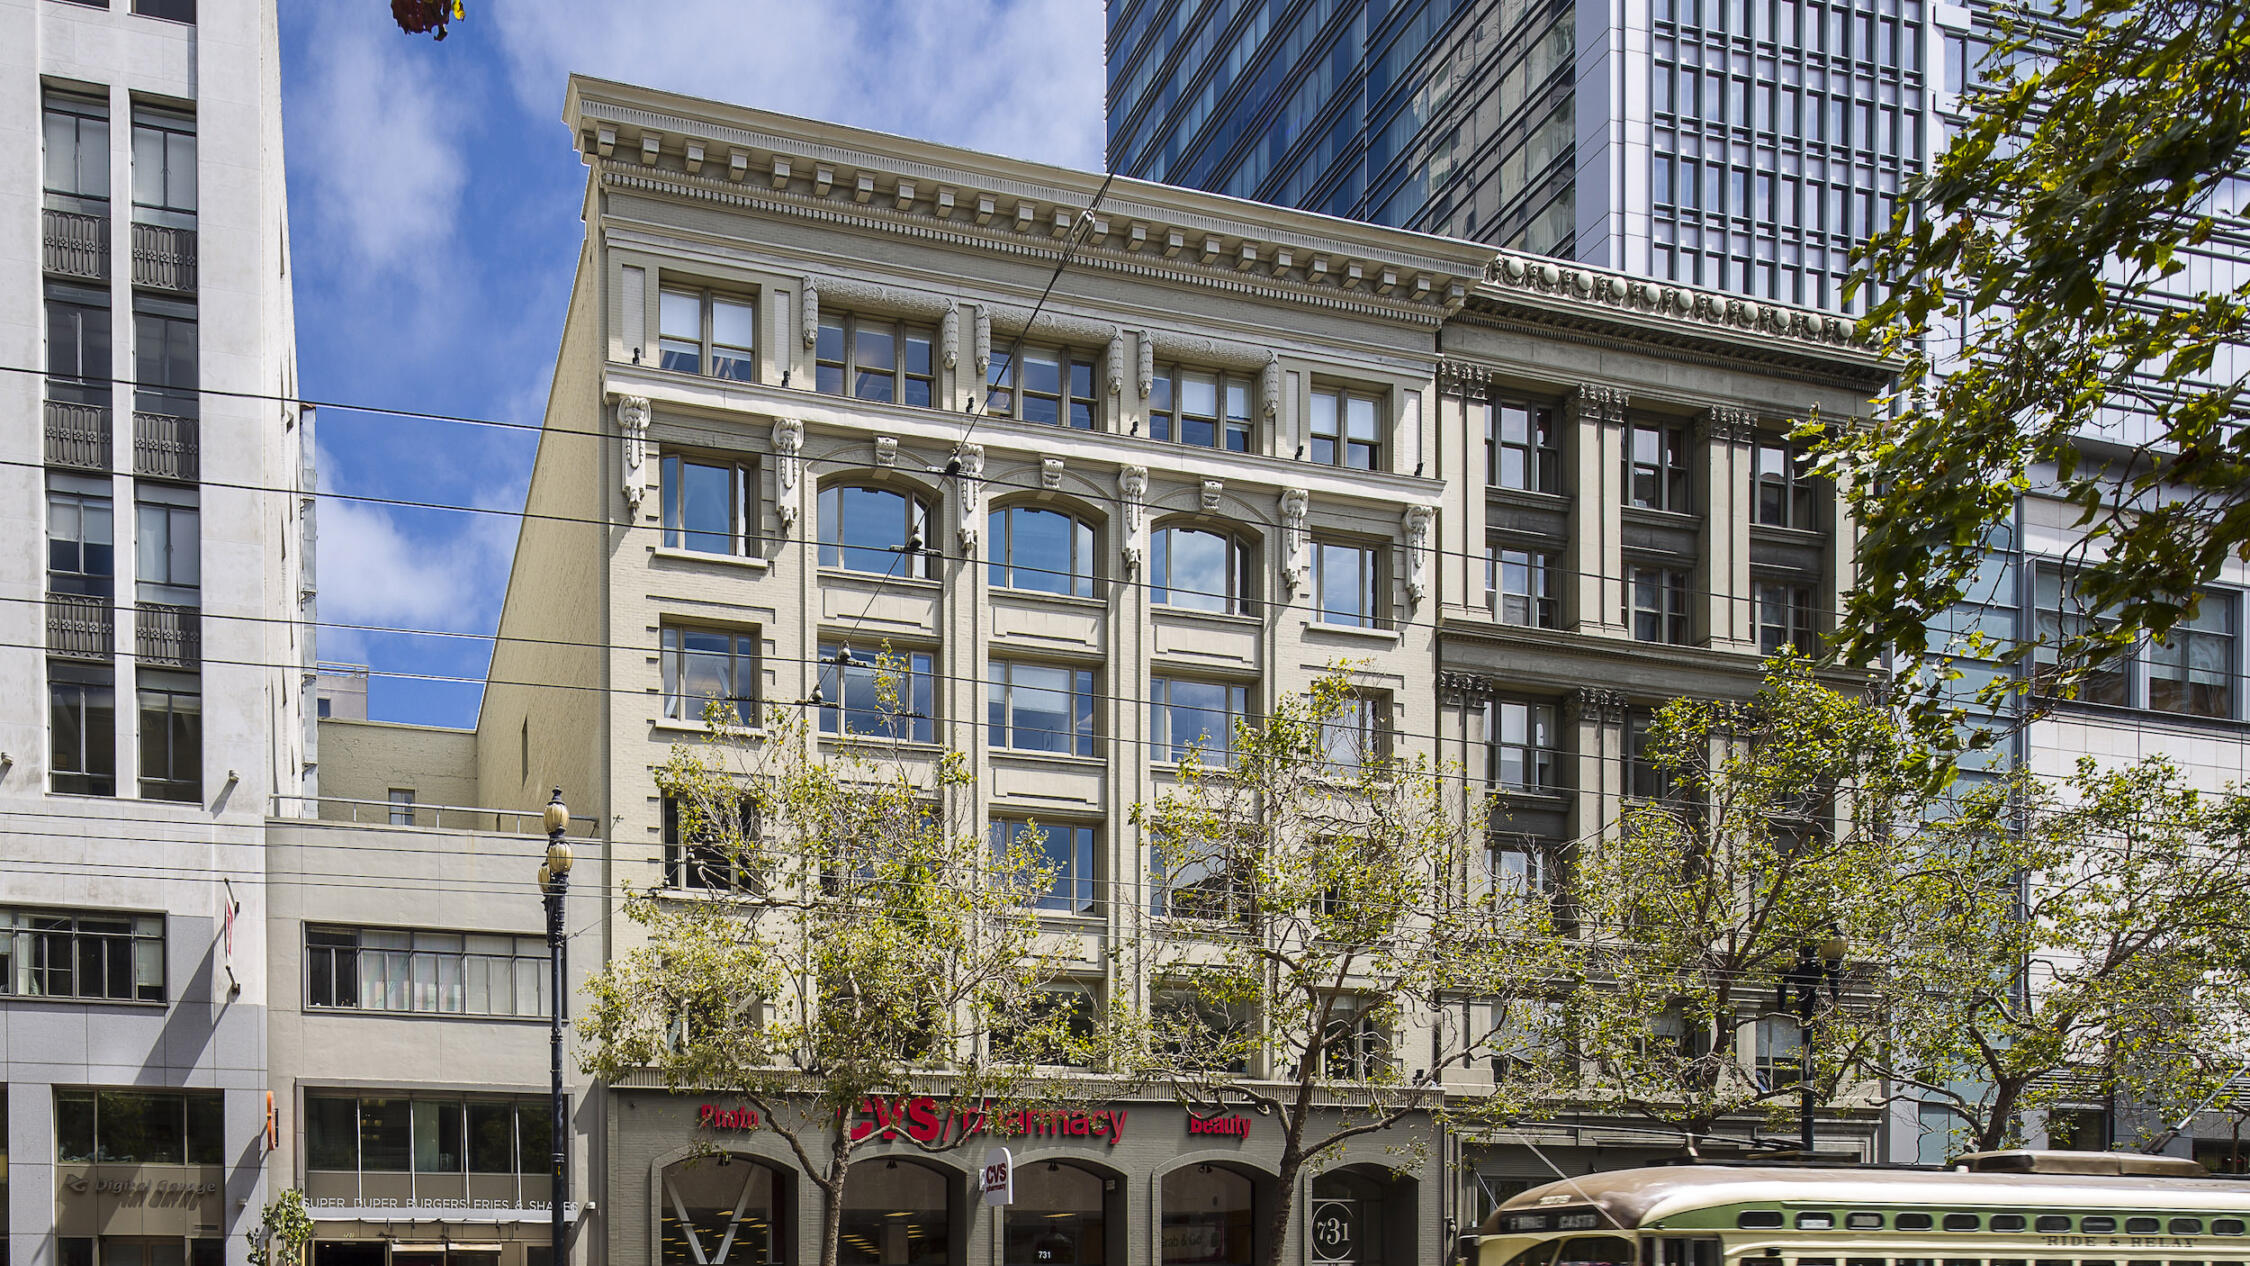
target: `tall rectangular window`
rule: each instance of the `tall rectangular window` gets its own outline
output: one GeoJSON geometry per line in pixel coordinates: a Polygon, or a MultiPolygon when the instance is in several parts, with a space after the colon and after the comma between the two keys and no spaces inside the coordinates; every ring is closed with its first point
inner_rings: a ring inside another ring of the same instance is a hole
{"type": "Polygon", "coordinates": [[[48,667],[50,703],[50,786],[55,793],[100,796],[115,796],[115,732],[116,728],[114,670],[110,667],[50,661],[48,667]]]}
{"type": "Polygon", "coordinates": [[[891,401],[925,408],[935,404],[935,332],[929,327],[852,314],[832,314],[821,317],[816,333],[816,389],[822,393],[878,401],[891,401]]]}
{"type": "Polygon", "coordinates": [[[48,560],[48,592],[109,599],[114,596],[114,558],[111,487],[109,479],[50,472],[47,478],[48,560]]]}
{"type": "Polygon", "coordinates": [[[138,104],[133,109],[133,218],[137,222],[194,230],[198,206],[197,143],[194,117],[184,112],[138,104]]]}
{"type": "Polygon", "coordinates": [[[49,92],[43,102],[43,187],[48,207],[82,214],[107,215],[110,194],[109,115],[107,104],[101,99],[49,92]]]}
{"type": "Polygon", "coordinates": [[[1390,732],[1387,722],[1390,711],[1390,697],[1386,692],[1356,691],[1341,699],[1337,713],[1320,722],[1320,745],[1326,762],[1340,771],[1353,771],[1384,760],[1389,756],[1390,732]]]}
{"type": "Polygon", "coordinates": [[[137,15],[193,24],[196,20],[196,0],[132,0],[132,11],[137,15]]]}
{"type": "Polygon", "coordinates": [[[45,291],[46,300],[48,397],[53,400],[106,407],[111,402],[112,358],[111,315],[107,291],[49,281],[45,291]]]}
{"type": "Polygon", "coordinates": [[[750,524],[751,468],[733,461],[666,454],[660,462],[663,544],[665,548],[737,556],[748,555],[751,544],[750,524]]]}
{"type": "Polygon", "coordinates": [[[1492,782],[1503,789],[1519,791],[1550,791],[1559,786],[1560,754],[1558,750],[1557,710],[1554,705],[1505,700],[1499,700],[1490,705],[1492,782]]]}
{"type": "Polygon", "coordinates": [[[664,370],[741,381],[757,380],[755,353],[756,307],[752,300],[707,290],[666,286],[659,291],[659,364],[664,370]]]}
{"type": "Polygon", "coordinates": [[[1553,409],[1497,400],[1486,407],[1487,479],[1491,486],[1518,490],[1551,493],[1560,492],[1561,456],[1555,428],[1553,409]]]}
{"type": "Polygon", "coordinates": [[[1311,401],[1310,457],[1316,463],[1366,470],[1380,469],[1382,460],[1382,398],[1372,393],[1328,388],[1314,390],[1311,401]]]}
{"type": "Polygon", "coordinates": [[[200,577],[200,547],[199,518],[196,489],[142,481],[138,484],[136,514],[137,600],[189,606],[199,605],[200,577]]]}
{"type": "Polygon", "coordinates": [[[700,721],[706,718],[706,709],[716,702],[728,724],[752,724],[756,723],[757,659],[759,638],[756,632],[666,625],[661,631],[661,670],[665,717],[670,719],[700,721]]]}
{"type": "Polygon", "coordinates": [[[998,416],[1014,416],[1029,422],[1066,425],[1076,429],[1093,429],[1096,417],[1096,359],[1091,353],[1065,348],[1022,346],[1016,353],[1021,366],[1020,382],[1007,352],[994,353],[987,372],[988,413],[998,416]]]}
{"type": "Polygon", "coordinates": [[[1095,877],[1095,829],[1092,825],[1033,821],[1017,818],[994,818],[990,824],[990,840],[996,854],[1013,847],[1035,852],[1042,869],[1052,870],[1053,878],[1048,888],[1031,902],[1039,910],[1068,915],[1090,915],[1098,912],[1095,877]]]}
{"type": "Polygon", "coordinates": [[[164,916],[100,911],[0,908],[0,995],[154,1002],[166,1000],[164,916]]]}
{"type": "Polygon", "coordinates": [[[1246,453],[1254,448],[1254,426],[1251,414],[1252,383],[1250,374],[1201,370],[1175,365],[1161,366],[1152,383],[1149,401],[1149,433],[1152,438],[1246,453]]]}
{"type": "Polygon", "coordinates": [[[2162,641],[2151,640],[2145,645],[2148,658],[2148,696],[2150,709],[2187,715],[2224,718],[2233,716],[2237,660],[2234,603],[2230,595],[2207,593],[2202,595],[2196,615],[2177,621],[2162,641]]]}
{"type": "Polygon", "coordinates": [[[1811,586],[1775,581],[1758,581],[1753,586],[1753,607],[1761,655],[1772,656],[1786,648],[1802,655],[1812,655],[1819,649],[1811,586]]]}
{"type": "Polygon", "coordinates": [[[136,384],[133,403],[136,411],[194,418],[199,412],[198,328],[194,303],[137,294],[134,299],[134,357],[136,384]]]}
{"type": "Polygon", "coordinates": [[[1645,712],[1635,712],[1628,715],[1625,728],[1626,784],[1627,795],[1644,799],[1665,799],[1672,795],[1674,788],[1673,774],[1659,762],[1655,748],[1652,715],[1645,712]]]}
{"type": "Polygon", "coordinates": [[[706,817],[715,809],[696,803],[685,804],[667,796],[663,802],[664,882],[668,888],[734,891],[751,886],[744,853],[757,833],[755,806],[747,799],[735,805],[736,818],[731,827],[706,817]]]}
{"type": "Polygon", "coordinates": [[[1388,614],[1381,583],[1381,551],[1371,546],[1331,541],[1315,541],[1312,546],[1313,583],[1315,620],[1324,623],[1375,629],[1388,623],[1388,614]]]}
{"type": "Polygon", "coordinates": [[[415,824],[415,791],[410,788],[389,788],[388,793],[388,825],[410,826],[415,824]]]}
{"type": "Polygon", "coordinates": [[[138,675],[140,796],[145,799],[193,802],[201,799],[203,754],[199,678],[195,675],[143,668],[138,675]]]}
{"type": "Polygon", "coordinates": [[[1627,477],[1629,504],[1635,507],[1681,512],[1690,511],[1689,482],[1686,457],[1686,433],[1683,427],[1636,421],[1627,428],[1627,477]]]}
{"type": "Polygon", "coordinates": [[[1760,441],[1755,452],[1754,494],[1755,522],[1761,525],[1808,530],[1817,530],[1817,486],[1802,469],[1802,460],[1785,441],[1760,441]]]}
{"type": "Polygon", "coordinates": [[[1675,569],[1641,566],[1628,567],[1624,596],[1624,617],[1634,639],[1642,642],[1685,644],[1690,640],[1686,573],[1675,569]]]}
{"type": "MultiPolygon", "coordinates": [[[[2058,644],[2114,623],[2114,617],[2092,610],[2079,596],[2074,582],[2061,568],[2043,564],[2034,571],[2034,624],[2037,641],[2032,653],[2032,678],[2035,691],[2053,692],[2059,669],[2058,644]]],[[[2077,682],[2077,697],[2080,701],[2124,706],[2132,704],[2132,662],[2129,656],[2117,656],[2083,672],[2077,682]]]]}
{"type": "Polygon", "coordinates": [[[1495,618],[1505,624],[1543,628],[1559,628],[1559,603],[1557,595],[1557,566],[1554,554],[1542,551],[1497,546],[1487,553],[1487,585],[1493,596],[1495,618]]]}
{"type": "Polygon", "coordinates": [[[884,658],[865,652],[850,651],[840,644],[820,645],[820,727],[821,733],[883,738],[902,742],[929,743],[935,741],[933,656],[927,651],[894,651],[884,658]]]}
{"type": "Polygon", "coordinates": [[[1095,675],[1093,670],[995,659],[988,664],[988,740],[993,748],[1054,753],[1087,757],[1095,755],[1095,675]]]}
{"type": "Polygon", "coordinates": [[[1248,691],[1244,685],[1156,676],[1150,682],[1150,739],[1153,759],[1160,762],[1177,762],[1187,759],[1191,752],[1198,753],[1203,763],[1212,766],[1230,765],[1235,725],[1247,719],[1248,691]]]}
{"type": "Polygon", "coordinates": [[[991,511],[988,517],[989,544],[988,584],[993,587],[1086,597],[1094,596],[1096,552],[1094,526],[1064,511],[1019,503],[991,511]]]}
{"type": "Polygon", "coordinates": [[[548,952],[543,936],[482,932],[458,932],[305,925],[306,1005],[311,1008],[532,1018],[548,1016],[551,990],[548,952]]]}

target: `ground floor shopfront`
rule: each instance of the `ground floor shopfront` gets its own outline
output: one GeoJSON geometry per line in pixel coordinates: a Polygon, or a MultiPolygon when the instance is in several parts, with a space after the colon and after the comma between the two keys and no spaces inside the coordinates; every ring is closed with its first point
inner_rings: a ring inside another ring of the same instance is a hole
{"type": "MultiPolygon", "coordinates": [[[[842,1217],[842,1261],[849,1266],[1233,1266],[1261,1261],[1274,1207],[1281,1136],[1276,1121],[1248,1114],[1199,1121],[1170,1101],[1135,1099],[1032,1112],[936,1154],[899,1135],[935,1138],[939,1111],[926,1100],[869,1108],[858,1124],[869,1132],[851,1175],[842,1217]],[[1016,1173],[1013,1204],[987,1207],[976,1182],[989,1147],[1009,1148],[1016,1173]]],[[[815,1260],[823,1212],[819,1189],[804,1178],[788,1144],[740,1104],[659,1093],[614,1091],[606,1204],[610,1259],[617,1266],[757,1266],[815,1260]]],[[[1351,1140],[1318,1174],[1302,1178],[1284,1247],[1284,1261],[1322,1266],[1399,1266],[1443,1260],[1443,1151],[1428,1120],[1418,1119],[1351,1140]]],[[[1339,1114],[1307,1132],[1313,1137],[1343,1122],[1339,1114]]]]}

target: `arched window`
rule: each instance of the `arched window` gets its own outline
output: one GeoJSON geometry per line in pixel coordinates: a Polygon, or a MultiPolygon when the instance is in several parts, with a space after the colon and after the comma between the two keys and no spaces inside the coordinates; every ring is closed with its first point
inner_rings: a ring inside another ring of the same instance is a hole
{"type": "Polygon", "coordinates": [[[660,1215],[661,1266],[765,1266],[782,1260],[778,1219],[794,1201],[776,1198],[784,1187],[771,1167],[742,1157],[722,1156],[682,1161],[663,1170],[660,1215]]]}
{"type": "Polygon", "coordinates": [[[1151,535],[1149,578],[1152,602],[1195,610],[1246,615],[1254,598],[1249,548],[1233,536],[1217,530],[1183,525],[1157,528],[1151,535]]]}
{"type": "Polygon", "coordinates": [[[1164,1175],[1161,1185],[1161,1262],[1169,1266],[1175,1263],[1217,1264],[1243,1266],[1258,1260],[1253,1245],[1255,1235],[1254,1186],[1248,1177],[1214,1165],[1204,1164],[1176,1169],[1164,1175]]]}
{"type": "Polygon", "coordinates": [[[942,1266],[950,1259],[950,1193],[953,1186],[937,1169],[911,1160],[887,1159],[879,1163],[867,1159],[851,1169],[846,1180],[840,1230],[839,1261],[850,1266],[942,1266]]]}
{"type": "Polygon", "coordinates": [[[1109,1261],[1107,1199],[1102,1176],[1070,1162],[1021,1165],[1014,1173],[1015,1201],[1006,1207],[1002,1262],[1007,1266],[1068,1266],[1109,1261]]]}
{"type": "Polygon", "coordinates": [[[1092,525],[1067,512],[1034,505],[1014,505],[993,510],[989,517],[989,583],[993,587],[1084,597],[1094,597],[1095,565],[1095,533],[1092,525]]]}
{"type": "Polygon", "coordinates": [[[839,484],[823,488],[818,497],[820,566],[887,575],[927,578],[933,575],[929,507],[918,495],[882,486],[839,484]]]}

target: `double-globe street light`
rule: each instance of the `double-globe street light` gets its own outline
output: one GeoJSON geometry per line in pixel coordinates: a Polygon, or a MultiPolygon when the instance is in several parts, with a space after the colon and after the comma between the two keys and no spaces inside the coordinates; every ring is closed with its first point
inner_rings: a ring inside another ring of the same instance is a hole
{"type": "Polygon", "coordinates": [[[567,998],[566,943],[564,937],[564,904],[573,852],[563,836],[571,819],[559,785],[543,812],[548,841],[545,857],[538,873],[545,908],[551,977],[551,1119],[550,1266],[565,1266],[565,1200],[567,1192],[568,1136],[563,1080],[563,1033],[567,998]]]}

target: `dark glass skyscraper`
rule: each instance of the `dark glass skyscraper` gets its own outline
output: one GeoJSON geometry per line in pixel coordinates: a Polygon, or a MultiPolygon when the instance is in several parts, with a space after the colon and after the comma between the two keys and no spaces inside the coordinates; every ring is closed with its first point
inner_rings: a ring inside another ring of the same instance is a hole
{"type": "Polygon", "coordinates": [[[1931,18],[1966,28],[1968,9],[1899,0],[1358,0],[1110,0],[1108,41],[1110,166],[1128,174],[1787,301],[1836,307],[1851,245],[1890,210],[1932,143],[1924,68],[1937,48],[1931,18]]]}

